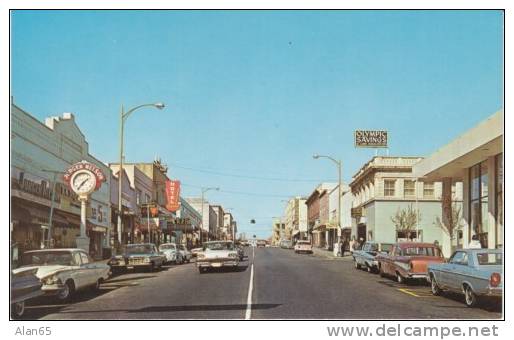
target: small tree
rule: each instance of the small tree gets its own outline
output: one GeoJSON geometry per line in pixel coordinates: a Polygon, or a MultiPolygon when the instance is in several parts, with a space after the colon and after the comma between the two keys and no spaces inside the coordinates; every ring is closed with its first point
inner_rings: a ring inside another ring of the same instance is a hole
{"type": "MultiPolygon", "coordinates": [[[[450,209],[443,210],[443,219],[436,217],[436,220],[434,224],[442,230],[449,236],[452,242],[457,236],[459,231],[463,229],[462,216],[462,207],[456,204],[452,204],[450,209]],[[446,220],[447,223],[444,223],[443,220],[446,220]]],[[[453,243],[452,245],[452,252],[453,250],[453,243]]],[[[457,244],[458,246],[458,239],[457,244]]]]}
{"type": "Polygon", "coordinates": [[[406,209],[397,208],[398,209],[394,216],[391,217],[391,221],[392,221],[396,228],[397,236],[399,232],[400,232],[407,236],[409,239],[413,239],[412,235],[416,225],[421,221],[421,216],[418,210],[413,208],[411,203],[406,209]]]}

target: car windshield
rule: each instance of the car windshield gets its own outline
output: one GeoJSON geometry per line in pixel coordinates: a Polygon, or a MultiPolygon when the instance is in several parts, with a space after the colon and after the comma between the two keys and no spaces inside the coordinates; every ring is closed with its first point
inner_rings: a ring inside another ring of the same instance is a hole
{"type": "Polygon", "coordinates": [[[72,266],[77,265],[73,257],[71,252],[55,251],[49,251],[47,252],[43,252],[27,253],[22,256],[22,266],[31,266],[35,265],[40,266],[55,265],[59,265],[72,266]]]}
{"type": "Polygon", "coordinates": [[[477,253],[477,258],[479,265],[502,265],[502,254],[500,253],[477,253]]]}
{"type": "Polygon", "coordinates": [[[440,256],[440,253],[438,249],[434,247],[425,247],[413,246],[415,247],[410,247],[402,249],[401,254],[403,256],[440,256]]]}
{"type": "Polygon", "coordinates": [[[126,246],[125,251],[126,254],[145,254],[152,253],[152,246],[147,244],[137,244],[135,245],[130,245],[126,246]]]}
{"type": "Polygon", "coordinates": [[[175,250],[175,245],[167,244],[163,244],[165,245],[162,245],[158,248],[162,251],[167,250],[175,250]]]}
{"type": "Polygon", "coordinates": [[[393,245],[391,244],[381,244],[381,251],[389,253],[390,252],[391,252],[393,245]]]}
{"type": "Polygon", "coordinates": [[[209,243],[206,243],[205,245],[205,249],[214,250],[233,250],[233,244],[230,242],[213,242],[209,243]]]}
{"type": "Polygon", "coordinates": [[[368,251],[374,252],[378,251],[378,244],[374,243],[370,243],[368,247],[368,251]]]}
{"type": "Polygon", "coordinates": [[[186,249],[184,245],[180,245],[177,247],[181,250],[186,250],[186,249]]]}

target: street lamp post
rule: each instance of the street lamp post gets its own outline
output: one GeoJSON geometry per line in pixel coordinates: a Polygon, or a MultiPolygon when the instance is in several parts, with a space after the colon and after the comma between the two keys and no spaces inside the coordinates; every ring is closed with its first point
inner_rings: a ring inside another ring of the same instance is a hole
{"type": "Polygon", "coordinates": [[[45,243],[45,248],[51,246],[51,241],[53,218],[54,205],[56,188],[57,175],[60,174],[64,174],[64,172],[55,170],[43,169],[40,170],[43,172],[52,173],[53,175],[53,181],[52,190],[51,201],[49,219],[48,232],[47,239],[45,243]]]}
{"type": "Polygon", "coordinates": [[[214,190],[219,191],[219,187],[208,187],[206,188],[202,187],[201,190],[202,194],[201,201],[202,206],[201,209],[201,217],[202,225],[200,229],[200,241],[203,245],[202,233],[203,225],[204,218],[203,220],[204,214],[204,199],[205,193],[211,190],[214,190]]]}
{"type": "MultiPolygon", "coordinates": [[[[329,156],[316,154],[312,156],[314,159],[325,158],[326,158],[330,160],[336,164],[338,169],[338,201],[337,218],[337,222],[338,230],[342,229],[341,228],[341,195],[342,187],[341,189],[342,183],[342,162],[341,160],[337,160],[329,156]]],[[[334,240],[336,239],[336,235],[334,235],[334,240]]]]}
{"type": "Polygon", "coordinates": [[[121,235],[122,231],[122,188],[123,166],[123,146],[124,138],[123,140],[124,132],[124,124],[129,115],[138,109],[145,107],[154,107],[161,110],[166,106],[162,103],[158,102],[158,103],[140,105],[133,108],[126,112],[124,112],[124,108],[122,104],[120,114],[120,150],[119,157],[118,194],[118,211],[117,228],[118,242],[118,246],[121,245],[122,239],[121,235]]]}

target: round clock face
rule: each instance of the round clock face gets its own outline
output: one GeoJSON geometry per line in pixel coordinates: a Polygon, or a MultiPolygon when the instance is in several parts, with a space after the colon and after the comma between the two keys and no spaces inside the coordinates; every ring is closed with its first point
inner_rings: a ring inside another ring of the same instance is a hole
{"type": "Polygon", "coordinates": [[[93,173],[86,171],[80,171],[75,174],[71,180],[71,185],[73,190],[78,194],[87,194],[91,192],[95,189],[96,183],[96,179],[93,173]]]}

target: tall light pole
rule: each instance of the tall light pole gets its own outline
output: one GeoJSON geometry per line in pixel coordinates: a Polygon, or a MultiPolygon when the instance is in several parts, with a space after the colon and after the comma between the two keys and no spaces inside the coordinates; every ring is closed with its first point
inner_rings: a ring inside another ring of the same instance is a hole
{"type": "Polygon", "coordinates": [[[54,204],[55,198],[56,185],[57,177],[58,174],[64,174],[64,172],[55,170],[43,169],[41,169],[42,172],[51,173],[53,174],[53,181],[52,190],[51,201],[49,218],[48,233],[46,242],[44,241],[45,245],[45,249],[46,247],[50,248],[51,244],[51,238],[53,219],[54,204]]]}
{"type": "Polygon", "coordinates": [[[123,166],[123,148],[124,138],[123,140],[124,132],[124,124],[129,115],[138,109],[145,107],[154,107],[161,110],[166,106],[163,103],[159,102],[157,103],[140,105],[133,108],[126,112],[124,112],[124,108],[122,104],[120,114],[120,150],[119,157],[118,194],[118,215],[117,224],[118,246],[121,246],[122,239],[121,235],[122,231],[122,188],[123,166]]]}
{"type": "Polygon", "coordinates": [[[204,199],[205,193],[211,190],[214,190],[219,191],[219,187],[202,187],[201,190],[202,194],[201,201],[202,206],[201,211],[201,218],[202,224],[200,230],[200,240],[203,244],[202,233],[203,224],[204,218],[203,220],[204,214],[204,199]]]}
{"type": "MultiPolygon", "coordinates": [[[[342,229],[341,228],[341,193],[342,187],[341,189],[342,183],[342,162],[341,160],[337,160],[331,157],[326,155],[322,155],[314,154],[313,159],[326,158],[330,160],[336,164],[338,169],[338,201],[337,218],[337,222],[338,230],[342,229]]],[[[336,239],[336,235],[334,235],[334,240],[336,239]]]]}

